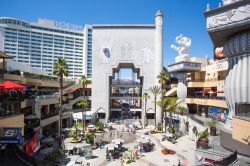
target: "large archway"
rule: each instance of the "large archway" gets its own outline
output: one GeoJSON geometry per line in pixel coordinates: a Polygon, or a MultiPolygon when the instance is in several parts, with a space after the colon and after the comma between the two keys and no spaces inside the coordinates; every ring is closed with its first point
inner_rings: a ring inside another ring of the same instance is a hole
{"type": "Polygon", "coordinates": [[[110,93],[109,97],[110,109],[110,116],[109,118],[112,122],[113,120],[134,119],[141,119],[142,105],[141,97],[142,97],[143,78],[140,74],[140,70],[139,68],[135,68],[133,64],[131,63],[121,63],[116,67],[118,68],[113,68],[112,73],[112,77],[111,75],[109,81],[110,93]]]}

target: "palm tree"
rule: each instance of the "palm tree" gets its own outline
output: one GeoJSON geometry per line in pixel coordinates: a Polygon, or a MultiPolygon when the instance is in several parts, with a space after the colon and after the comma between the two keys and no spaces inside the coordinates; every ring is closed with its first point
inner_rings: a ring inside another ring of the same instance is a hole
{"type": "Polygon", "coordinates": [[[157,97],[160,93],[161,91],[159,87],[157,86],[153,86],[149,88],[149,92],[153,95],[154,99],[154,111],[155,115],[154,113],[155,123],[155,127],[156,125],[156,107],[157,97]]]}
{"type": "Polygon", "coordinates": [[[171,98],[169,97],[164,99],[167,101],[165,101],[167,104],[167,108],[166,106],[165,111],[169,113],[170,119],[169,127],[171,128],[172,126],[172,118],[173,112],[174,114],[177,109],[182,109],[183,107],[179,105],[182,101],[179,101],[179,103],[177,98],[171,98]]]}
{"type": "Polygon", "coordinates": [[[63,84],[63,80],[64,76],[67,77],[69,72],[68,66],[65,59],[63,58],[58,58],[56,62],[54,63],[53,68],[53,74],[59,77],[60,85],[60,103],[59,120],[59,136],[60,138],[59,139],[61,144],[61,136],[62,132],[61,134],[62,128],[62,96],[63,84]]]}
{"type": "Polygon", "coordinates": [[[84,112],[86,112],[86,109],[89,105],[89,101],[86,99],[82,99],[84,100],[80,100],[76,105],[80,107],[82,107],[82,121],[84,121],[83,126],[82,125],[84,132],[86,129],[86,114],[84,117],[84,112]]]}
{"type": "MultiPolygon", "coordinates": [[[[162,70],[157,77],[159,80],[160,85],[161,83],[161,91],[162,89],[161,94],[162,99],[164,97],[164,93],[165,89],[164,91],[164,85],[166,85],[167,81],[169,81],[170,78],[169,77],[167,73],[163,70],[162,70]]],[[[163,132],[163,111],[161,111],[161,126],[163,132]]]]}
{"type": "Polygon", "coordinates": [[[83,96],[85,96],[84,91],[85,87],[86,88],[88,81],[87,77],[84,75],[83,74],[80,78],[80,81],[82,85],[83,91],[83,96]]]}
{"type": "Polygon", "coordinates": [[[142,96],[142,100],[144,101],[144,112],[143,119],[144,117],[143,123],[144,123],[143,127],[145,127],[147,124],[146,116],[147,104],[147,100],[151,98],[150,97],[147,92],[144,92],[142,96]]]}
{"type": "Polygon", "coordinates": [[[165,86],[168,80],[169,82],[170,78],[167,73],[163,70],[162,70],[157,77],[159,80],[160,85],[161,83],[162,94],[162,98],[164,94],[164,84],[165,86]]]}
{"type": "MultiPolygon", "coordinates": [[[[160,100],[157,101],[157,105],[161,108],[162,114],[161,112],[161,116],[164,111],[166,116],[166,107],[167,109],[169,102],[168,104],[167,98],[161,97],[160,100]]],[[[161,132],[163,133],[163,122],[161,125],[161,130],[162,128],[161,132]]],[[[165,132],[166,130],[166,124],[165,126],[165,132]]],[[[162,118],[163,120],[163,117],[162,118]]]]}

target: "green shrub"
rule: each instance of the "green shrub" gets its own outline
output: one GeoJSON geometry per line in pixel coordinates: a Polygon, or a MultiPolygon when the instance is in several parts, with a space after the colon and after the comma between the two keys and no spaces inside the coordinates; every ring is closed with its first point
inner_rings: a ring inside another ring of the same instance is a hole
{"type": "Polygon", "coordinates": [[[206,138],[210,135],[209,134],[208,130],[204,130],[206,131],[201,132],[197,135],[200,135],[198,136],[202,138],[206,138]]]}
{"type": "Polygon", "coordinates": [[[97,121],[95,125],[96,126],[98,130],[103,130],[104,126],[104,125],[101,121],[97,121]]]}
{"type": "Polygon", "coordinates": [[[86,143],[93,145],[94,143],[95,134],[93,133],[87,133],[86,136],[86,143]]]}
{"type": "Polygon", "coordinates": [[[170,127],[167,129],[169,133],[174,134],[175,132],[175,131],[174,127],[170,127]]]}

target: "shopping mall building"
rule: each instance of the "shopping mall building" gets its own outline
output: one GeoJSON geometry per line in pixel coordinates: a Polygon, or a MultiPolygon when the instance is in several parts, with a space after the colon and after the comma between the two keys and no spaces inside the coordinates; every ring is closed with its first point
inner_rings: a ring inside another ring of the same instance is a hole
{"type": "MultiPolygon", "coordinates": [[[[162,69],[163,45],[163,14],[159,10],[155,17],[155,24],[114,24],[92,25],[93,43],[92,55],[93,63],[92,69],[94,77],[92,79],[92,110],[100,112],[106,113],[106,121],[111,119],[112,120],[119,119],[123,117],[128,117],[127,110],[134,113],[131,117],[135,116],[141,118],[142,116],[142,105],[141,101],[142,93],[149,89],[151,87],[158,84],[157,76],[162,69]],[[130,74],[129,79],[122,77],[123,70],[130,74]]],[[[154,113],[152,99],[148,101],[148,113],[154,113]]],[[[160,122],[160,111],[157,107],[156,116],[157,121],[160,122]]]]}

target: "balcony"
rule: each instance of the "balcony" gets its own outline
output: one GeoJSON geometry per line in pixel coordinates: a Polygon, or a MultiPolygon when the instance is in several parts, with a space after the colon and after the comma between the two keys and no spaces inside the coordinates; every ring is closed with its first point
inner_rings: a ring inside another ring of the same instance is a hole
{"type": "Polygon", "coordinates": [[[211,87],[224,86],[224,79],[226,78],[216,79],[218,78],[215,78],[211,79],[195,79],[187,80],[187,85],[189,88],[194,87],[211,87]]]}
{"type": "Polygon", "coordinates": [[[136,98],[141,98],[141,94],[135,93],[112,93],[110,97],[113,98],[127,98],[131,99],[136,98]]]}
{"type": "MultiPolygon", "coordinates": [[[[25,84],[41,86],[54,87],[60,87],[59,82],[57,77],[55,77],[47,75],[43,75],[26,72],[22,72],[18,70],[16,71],[10,71],[2,70],[3,73],[4,71],[4,80],[8,80],[17,81],[21,84],[25,84]]],[[[72,84],[72,81],[66,80],[64,82],[64,86],[69,86],[67,85],[72,84]]]]}
{"type": "Polygon", "coordinates": [[[207,98],[199,97],[201,98],[190,96],[192,97],[188,96],[186,99],[187,104],[194,104],[208,106],[213,106],[223,108],[228,108],[227,104],[224,98],[222,97],[221,99],[220,97],[216,98],[207,98]]]}
{"type": "Polygon", "coordinates": [[[172,73],[173,72],[180,72],[185,71],[183,72],[190,71],[200,71],[201,69],[201,63],[192,62],[182,61],[184,62],[180,62],[169,65],[168,66],[167,68],[168,72],[172,73]]]}
{"type": "Polygon", "coordinates": [[[127,85],[132,86],[130,85],[134,86],[132,85],[137,86],[141,86],[141,83],[136,81],[128,80],[112,80],[111,83],[112,86],[116,86],[114,85],[121,86],[129,86],[127,85]]]}
{"type": "Polygon", "coordinates": [[[41,120],[47,119],[55,116],[59,115],[59,110],[54,110],[56,111],[52,111],[46,114],[42,115],[41,116],[41,120]]]}

